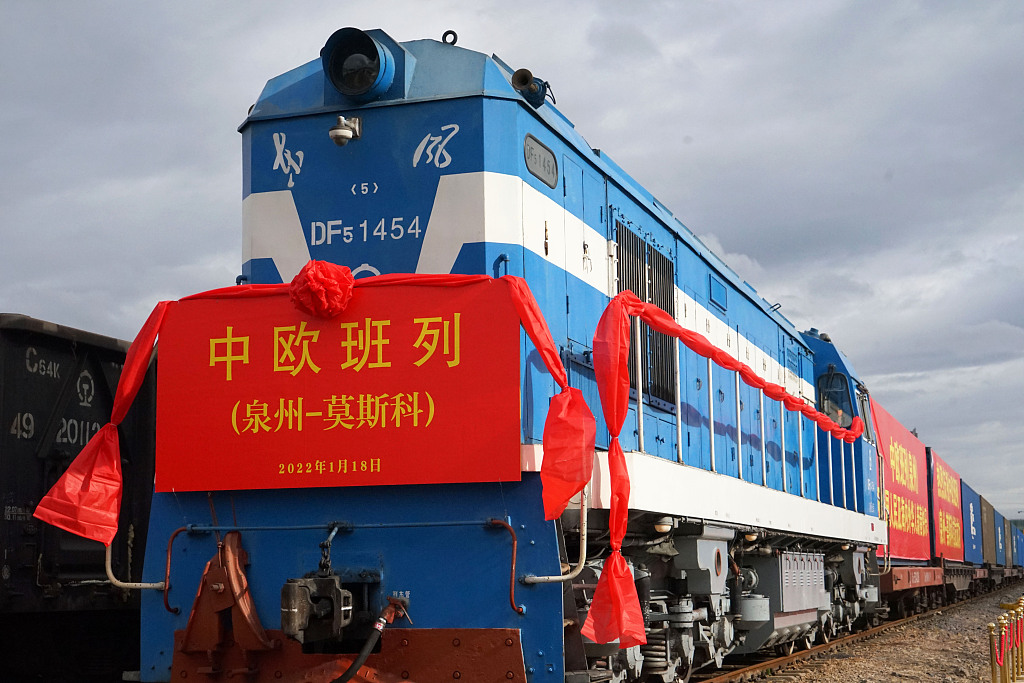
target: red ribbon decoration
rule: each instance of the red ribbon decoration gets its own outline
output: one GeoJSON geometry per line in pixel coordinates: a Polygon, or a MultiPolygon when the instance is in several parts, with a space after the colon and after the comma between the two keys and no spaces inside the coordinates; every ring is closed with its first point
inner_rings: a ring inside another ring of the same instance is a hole
{"type": "MultiPolygon", "coordinates": [[[[861,436],[865,426],[859,416],[854,417],[849,428],[842,428],[826,415],[816,410],[814,406],[797,397],[791,395],[780,385],[766,381],[757,375],[753,369],[712,344],[703,335],[683,328],[667,313],[653,304],[644,303],[632,292],[627,290],[617,295],[614,299],[620,299],[630,315],[638,316],[653,329],[678,339],[700,356],[711,359],[720,366],[728,370],[736,371],[747,385],[762,390],[769,399],[782,402],[787,410],[800,413],[817,424],[822,429],[838,439],[851,443],[861,436]]],[[[595,334],[595,349],[598,342],[595,334]]]]}
{"type": "Polygon", "coordinates": [[[117,531],[122,488],[122,479],[119,437],[117,427],[124,419],[144,380],[156,338],[169,302],[159,302],[129,349],[115,395],[110,422],[96,433],[37,506],[33,516],[41,520],[81,536],[102,542],[109,546],[117,531]]]}
{"type": "MultiPolygon", "coordinates": [[[[111,419],[90,441],[33,511],[36,518],[78,535],[110,545],[117,531],[122,485],[117,425],[123,420],[144,379],[167,307],[176,302],[159,302],[129,350],[116,393],[111,419]]],[[[499,280],[507,284],[522,325],[562,392],[553,397],[544,430],[545,455],[541,473],[545,511],[550,520],[561,514],[569,500],[586,486],[591,476],[593,464],[595,421],[580,392],[568,386],[567,375],[543,316],[524,279],[507,275],[499,280]]],[[[244,285],[213,290],[186,297],[190,299],[217,298],[250,298],[288,294],[298,309],[322,317],[335,317],[345,309],[356,287],[400,285],[465,286],[494,281],[487,275],[424,275],[406,274],[384,275],[354,281],[348,268],[311,260],[290,283],[244,285]]]]}
{"type": "Polygon", "coordinates": [[[608,455],[612,496],[609,522],[612,552],[605,562],[582,632],[588,638],[600,644],[618,640],[621,648],[645,643],[644,624],[633,578],[620,551],[627,525],[630,485],[628,472],[618,436],[628,410],[629,398],[628,362],[630,342],[630,316],[638,316],[653,329],[677,338],[693,351],[726,369],[738,372],[745,383],[763,391],[765,396],[783,403],[788,410],[799,412],[836,437],[852,444],[863,432],[864,426],[860,417],[854,417],[850,429],[845,429],[804,401],[788,394],[782,386],[764,381],[748,366],[715,346],[700,334],[683,328],[666,312],[654,305],[642,302],[633,292],[627,290],[614,297],[604,312],[596,330],[593,345],[595,372],[604,413],[611,437],[608,455]]]}
{"type": "Polygon", "coordinates": [[[621,553],[621,544],[627,529],[630,481],[619,437],[629,406],[629,385],[628,366],[630,327],[626,301],[619,295],[609,303],[598,324],[593,345],[594,366],[602,407],[611,437],[608,454],[612,496],[609,521],[612,553],[606,560],[581,633],[598,644],[618,640],[620,649],[646,644],[645,625],[632,573],[621,553]]]}

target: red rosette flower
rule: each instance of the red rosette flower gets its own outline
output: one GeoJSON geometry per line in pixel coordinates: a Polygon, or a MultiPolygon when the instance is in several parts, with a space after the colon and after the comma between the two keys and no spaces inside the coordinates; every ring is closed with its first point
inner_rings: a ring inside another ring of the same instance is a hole
{"type": "Polygon", "coordinates": [[[291,281],[289,292],[290,299],[295,307],[308,314],[323,318],[332,318],[342,313],[347,306],[353,294],[354,278],[349,268],[324,261],[310,260],[291,281]]]}

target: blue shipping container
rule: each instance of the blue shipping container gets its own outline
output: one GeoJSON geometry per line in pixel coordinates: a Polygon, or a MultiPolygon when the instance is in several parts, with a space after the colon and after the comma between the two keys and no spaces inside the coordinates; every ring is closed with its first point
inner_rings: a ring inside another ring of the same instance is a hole
{"type": "Polygon", "coordinates": [[[963,521],[964,561],[978,566],[983,565],[982,532],[982,524],[980,496],[968,485],[961,480],[962,507],[963,521]]]}
{"type": "Polygon", "coordinates": [[[994,511],[994,524],[996,547],[996,565],[1001,566],[1006,566],[1005,517],[997,511],[994,511]]]}

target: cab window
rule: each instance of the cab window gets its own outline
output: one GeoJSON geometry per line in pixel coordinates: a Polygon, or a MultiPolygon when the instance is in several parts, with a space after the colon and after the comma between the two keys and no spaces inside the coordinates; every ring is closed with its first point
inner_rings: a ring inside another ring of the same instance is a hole
{"type": "Polygon", "coordinates": [[[870,406],[870,398],[866,388],[861,385],[857,385],[857,397],[860,414],[864,422],[864,430],[863,435],[866,440],[874,445],[875,439],[871,422],[873,421],[867,417],[871,415],[870,406]]]}
{"type": "Polygon", "coordinates": [[[851,427],[853,416],[851,396],[847,377],[830,367],[829,371],[818,379],[817,387],[819,400],[820,410],[827,415],[841,427],[846,428],[851,427]]]}

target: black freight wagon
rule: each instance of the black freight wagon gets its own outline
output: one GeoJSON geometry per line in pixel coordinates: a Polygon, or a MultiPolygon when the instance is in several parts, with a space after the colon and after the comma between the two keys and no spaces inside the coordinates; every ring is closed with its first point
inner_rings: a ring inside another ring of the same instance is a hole
{"type": "MultiPolygon", "coordinates": [[[[138,669],[138,591],[117,590],[106,578],[104,546],[40,522],[31,515],[36,505],[90,439],[109,420],[115,391],[128,347],[127,342],[19,315],[0,313],[0,473],[2,561],[0,568],[0,641],[7,656],[0,658],[0,680],[106,681],[121,680],[121,671],[138,669]]],[[[111,545],[113,574],[122,581],[140,581],[153,473],[153,383],[148,381],[120,430],[124,490],[118,534],[111,545]]]]}

